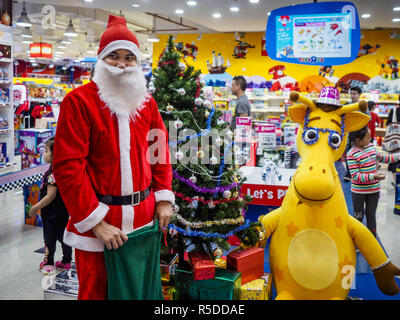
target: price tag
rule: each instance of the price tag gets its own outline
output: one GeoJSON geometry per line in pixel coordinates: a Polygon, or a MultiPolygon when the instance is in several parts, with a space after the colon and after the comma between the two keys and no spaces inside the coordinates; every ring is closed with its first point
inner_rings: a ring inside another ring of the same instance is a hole
{"type": "Polygon", "coordinates": [[[380,94],[379,90],[371,90],[370,93],[370,100],[375,102],[379,102],[379,92],[380,94]]]}

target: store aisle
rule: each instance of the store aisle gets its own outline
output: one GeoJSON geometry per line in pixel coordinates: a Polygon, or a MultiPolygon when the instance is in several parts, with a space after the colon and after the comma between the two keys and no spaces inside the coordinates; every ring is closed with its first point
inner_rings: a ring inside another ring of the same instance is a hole
{"type": "MultiPolygon", "coordinates": [[[[1,268],[0,277],[0,299],[43,299],[43,291],[41,286],[42,274],[38,271],[38,267],[43,258],[42,254],[35,253],[33,252],[43,246],[43,239],[42,228],[30,226],[24,224],[23,209],[24,205],[22,191],[15,191],[15,190],[0,194],[0,264],[1,268]]],[[[56,251],[61,252],[58,247],[56,251]]]]}
{"type": "MultiPolygon", "coordinates": [[[[41,287],[42,275],[38,270],[38,266],[44,255],[33,252],[43,246],[43,241],[42,228],[25,225],[23,219],[23,196],[21,192],[12,191],[0,194],[0,264],[1,268],[0,279],[0,299],[43,299],[43,291],[41,287]]],[[[377,213],[378,235],[386,250],[393,262],[400,267],[400,216],[393,215],[393,207],[394,191],[390,184],[389,176],[382,184],[381,197],[377,213]]],[[[61,257],[61,245],[57,245],[56,259],[61,257]]]]}

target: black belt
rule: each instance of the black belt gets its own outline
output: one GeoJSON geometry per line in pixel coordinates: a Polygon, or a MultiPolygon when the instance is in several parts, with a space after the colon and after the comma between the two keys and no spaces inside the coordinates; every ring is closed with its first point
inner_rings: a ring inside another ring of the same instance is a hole
{"type": "Polygon", "coordinates": [[[137,191],[130,195],[124,196],[99,195],[97,195],[98,200],[103,203],[107,205],[131,205],[136,206],[141,202],[143,201],[150,195],[151,191],[151,187],[149,187],[143,191],[137,191]]]}

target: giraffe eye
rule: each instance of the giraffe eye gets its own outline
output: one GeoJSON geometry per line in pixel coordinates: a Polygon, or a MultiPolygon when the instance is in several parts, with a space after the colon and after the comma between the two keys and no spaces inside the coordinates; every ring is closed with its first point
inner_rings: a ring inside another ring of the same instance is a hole
{"type": "Polygon", "coordinates": [[[308,129],[304,134],[303,136],[304,138],[304,142],[307,144],[313,144],[317,142],[319,137],[318,136],[318,132],[316,130],[312,129],[308,129]]]}
{"type": "Polygon", "coordinates": [[[329,140],[330,146],[334,149],[336,149],[340,147],[341,142],[341,138],[339,134],[337,133],[331,133],[329,136],[329,140]]]}

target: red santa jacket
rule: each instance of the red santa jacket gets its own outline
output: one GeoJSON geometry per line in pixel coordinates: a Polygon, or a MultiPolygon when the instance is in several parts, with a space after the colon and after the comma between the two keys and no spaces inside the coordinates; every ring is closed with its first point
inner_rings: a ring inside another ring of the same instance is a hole
{"type": "Polygon", "coordinates": [[[101,240],[97,239],[91,229],[102,220],[119,228],[126,234],[138,228],[152,224],[156,202],[167,201],[174,203],[174,195],[172,191],[172,171],[168,146],[168,134],[153,97],[148,96],[136,118],[113,115],[98,96],[98,87],[93,81],[70,92],[62,101],[54,146],[53,165],[54,175],[61,195],[70,215],[70,219],[64,234],[64,242],[73,247],[87,251],[104,251],[104,245],[101,240]],[[120,196],[144,190],[151,185],[152,193],[137,206],[109,206],[99,202],[96,194],[120,196]],[[164,157],[164,161],[152,164],[147,160],[153,157],[147,155],[155,143],[159,151],[153,154],[164,157]],[[158,140],[146,139],[150,129],[158,129],[158,140]]]}

